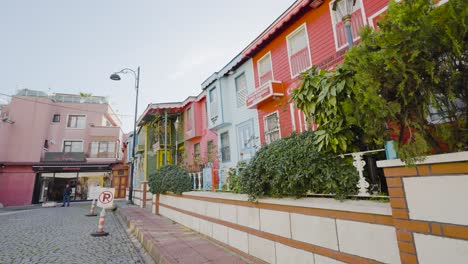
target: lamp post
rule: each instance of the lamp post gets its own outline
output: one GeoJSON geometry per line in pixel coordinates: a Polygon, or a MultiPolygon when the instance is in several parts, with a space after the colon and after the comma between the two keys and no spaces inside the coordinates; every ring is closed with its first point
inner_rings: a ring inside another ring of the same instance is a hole
{"type": "Polygon", "coordinates": [[[348,42],[350,49],[353,45],[353,40],[351,28],[351,19],[353,11],[354,6],[356,2],[356,0],[336,0],[333,4],[332,9],[335,13],[336,11],[338,15],[338,17],[340,17],[344,24],[348,42]]]}
{"type": "Polygon", "coordinates": [[[139,81],[140,75],[140,66],[139,68],[138,66],[137,71],[127,68],[122,69],[118,72],[113,73],[110,77],[110,79],[116,81],[120,81],[121,79],[120,75],[118,74],[126,74],[131,73],[134,75],[135,79],[135,88],[136,92],[135,109],[134,117],[133,132],[133,137],[131,163],[130,183],[129,188],[129,199],[128,203],[133,205],[133,182],[135,166],[135,159],[136,137],[137,137],[136,130],[137,115],[138,103],[139,81]]]}

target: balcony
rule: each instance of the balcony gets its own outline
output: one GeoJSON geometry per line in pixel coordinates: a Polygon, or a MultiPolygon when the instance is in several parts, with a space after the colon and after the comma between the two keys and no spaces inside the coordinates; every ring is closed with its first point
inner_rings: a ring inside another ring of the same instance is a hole
{"type": "Polygon", "coordinates": [[[102,126],[95,126],[91,125],[89,128],[89,135],[92,137],[111,137],[117,139],[120,137],[120,133],[121,133],[120,127],[102,126]]]}
{"type": "Polygon", "coordinates": [[[84,152],[44,152],[42,157],[41,158],[41,162],[61,163],[62,162],[86,162],[86,156],[84,152]]]}
{"type": "Polygon", "coordinates": [[[264,84],[248,95],[246,99],[246,106],[249,108],[255,108],[261,103],[269,101],[275,98],[276,97],[282,96],[284,95],[283,90],[283,86],[281,82],[275,81],[268,81],[268,82],[264,84]]]}

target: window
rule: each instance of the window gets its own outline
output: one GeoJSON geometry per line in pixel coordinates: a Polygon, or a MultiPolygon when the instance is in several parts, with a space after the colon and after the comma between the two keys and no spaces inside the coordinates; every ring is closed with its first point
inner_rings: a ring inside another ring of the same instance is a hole
{"type": "MultiPolygon", "coordinates": [[[[332,19],[336,48],[338,50],[343,48],[348,45],[348,42],[345,28],[344,23],[339,15],[339,11],[333,11],[332,7],[335,1],[331,1],[330,4],[330,11],[332,19]]],[[[353,41],[357,40],[359,37],[359,31],[364,25],[363,15],[363,11],[361,3],[361,0],[356,0],[351,17],[351,29],[352,33],[353,41]]],[[[344,7],[339,4],[345,4],[345,1],[341,1],[338,3],[337,10],[344,7]]]]}
{"type": "Polygon", "coordinates": [[[270,53],[267,53],[266,55],[261,58],[258,62],[258,66],[259,84],[260,86],[268,82],[269,81],[273,80],[273,75],[271,61],[271,57],[270,53]]]}
{"type": "Polygon", "coordinates": [[[253,132],[253,122],[254,121],[251,120],[244,122],[237,127],[237,132],[238,144],[240,152],[240,159],[242,160],[246,160],[250,159],[253,153],[253,149],[255,138],[255,136],[253,132]]]}
{"type": "Polygon", "coordinates": [[[91,143],[90,149],[90,153],[89,157],[92,158],[115,158],[116,154],[115,147],[115,142],[100,141],[96,141],[91,143]]]}
{"type": "Polygon", "coordinates": [[[223,132],[225,133],[221,133],[220,137],[221,141],[221,158],[222,162],[229,162],[230,160],[230,151],[229,140],[229,136],[228,132],[223,132]]]}
{"type": "Polygon", "coordinates": [[[81,141],[64,141],[63,150],[63,152],[83,152],[83,142],[81,141]]]}
{"type": "Polygon", "coordinates": [[[311,66],[311,59],[310,55],[308,38],[305,25],[303,25],[297,29],[297,30],[287,37],[288,53],[290,66],[291,76],[295,77],[296,76],[311,66]]]}
{"type": "Polygon", "coordinates": [[[189,131],[192,129],[192,121],[193,123],[192,114],[192,109],[191,107],[187,109],[186,116],[186,121],[187,119],[186,126],[186,130],[189,131]]]}
{"type": "Polygon", "coordinates": [[[118,170],[118,176],[123,176],[124,174],[124,170],[118,170]]]}
{"type": "Polygon", "coordinates": [[[264,131],[265,137],[265,142],[268,144],[279,139],[280,139],[279,122],[278,113],[276,112],[269,115],[264,118],[265,128],[265,133],[264,131]]]}
{"type": "Polygon", "coordinates": [[[200,161],[200,156],[201,158],[200,151],[200,143],[196,143],[194,146],[194,163],[198,164],[200,161]]]}
{"type": "Polygon", "coordinates": [[[69,115],[68,118],[67,127],[70,128],[76,128],[81,129],[85,128],[85,115],[69,115]]]}
{"type": "Polygon", "coordinates": [[[217,100],[216,87],[215,87],[209,90],[210,115],[212,122],[216,122],[218,115],[218,104],[217,100]]]}
{"type": "Polygon", "coordinates": [[[55,123],[60,123],[60,114],[55,114],[54,113],[52,122],[55,123]]]}
{"type": "Polygon", "coordinates": [[[208,161],[213,162],[214,160],[214,144],[215,143],[211,140],[207,142],[207,155],[208,161]]]}
{"type": "Polygon", "coordinates": [[[237,77],[236,77],[235,81],[237,100],[237,107],[241,107],[245,105],[246,101],[246,97],[248,93],[247,88],[246,77],[244,73],[242,73],[242,74],[237,77]]]}

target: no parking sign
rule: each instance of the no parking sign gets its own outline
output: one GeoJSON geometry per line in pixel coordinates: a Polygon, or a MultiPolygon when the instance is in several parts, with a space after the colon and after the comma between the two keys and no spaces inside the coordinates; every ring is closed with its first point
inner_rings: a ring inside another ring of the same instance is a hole
{"type": "Polygon", "coordinates": [[[114,198],[115,188],[100,188],[99,197],[98,195],[97,202],[97,206],[106,209],[106,208],[110,208],[113,206],[113,202],[114,198]]]}

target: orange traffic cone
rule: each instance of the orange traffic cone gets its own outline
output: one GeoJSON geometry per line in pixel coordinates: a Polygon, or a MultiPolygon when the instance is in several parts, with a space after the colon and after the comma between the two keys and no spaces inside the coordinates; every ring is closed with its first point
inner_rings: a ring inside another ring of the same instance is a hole
{"type": "Polygon", "coordinates": [[[91,233],[91,236],[95,237],[106,236],[110,233],[104,231],[105,215],[105,209],[103,208],[100,214],[99,222],[97,231],[93,233],[91,233]]]}
{"type": "Polygon", "coordinates": [[[85,215],[89,217],[93,216],[97,216],[97,214],[95,214],[94,209],[96,204],[96,200],[94,198],[93,201],[92,201],[89,214],[85,215]]]}

